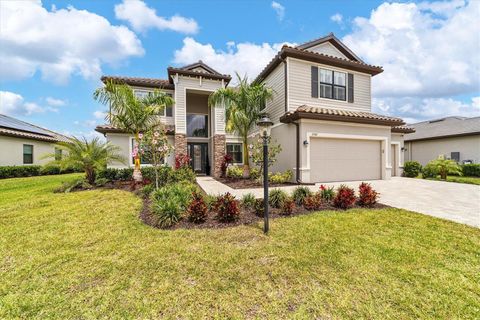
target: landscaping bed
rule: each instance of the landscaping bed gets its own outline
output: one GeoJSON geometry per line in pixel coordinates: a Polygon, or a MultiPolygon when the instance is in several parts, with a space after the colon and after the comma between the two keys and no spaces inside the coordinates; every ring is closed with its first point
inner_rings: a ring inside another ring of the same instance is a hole
{"type": "MultiPolygon", "coordinates": [[[[257,188],[261,188],[263,187],[263,183],[262,183],[258,180],[254,179],[232,178],[214,178],[218,181],[234,189],[242,189],[257,188]]],[[[279,187],[284,186],[295,185],[297,184],[289,182],[279,183],[275,183],[269,182],[269,187],[279,187]]]]}

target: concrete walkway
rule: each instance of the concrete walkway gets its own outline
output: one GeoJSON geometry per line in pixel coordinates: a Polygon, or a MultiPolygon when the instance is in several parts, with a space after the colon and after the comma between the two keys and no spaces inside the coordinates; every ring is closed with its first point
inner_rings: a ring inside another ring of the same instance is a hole
{"type": "MultiPolygon", "coordinates": [[[[409,210],[460,223],[480,228],[480,186],[465,184],[409,178],[395,177],[389,180],[382,180],[368,181],[380,194],[380,202],[393,207],[409,210]]],[[[229,192],[240,199],[245,193],[252,193],[257,197],[263,197],[263,188],[247,189],[233,189],[221,183],[210,177],[198,177],[197,182],[204,191],[209,194],[216,195],[229,192]]],[[[332,183],[325,183],[325,185],[332,186],[337,186],[343,183],[358,190],[359,181],[352,182],[332,183]]],[[[297,187],[295,186],[288,186],[279,188],[290,193],[297,187]]],[[[313,191],[318,191],[320,183],[313,186],[307,186],[313,191]]]]}

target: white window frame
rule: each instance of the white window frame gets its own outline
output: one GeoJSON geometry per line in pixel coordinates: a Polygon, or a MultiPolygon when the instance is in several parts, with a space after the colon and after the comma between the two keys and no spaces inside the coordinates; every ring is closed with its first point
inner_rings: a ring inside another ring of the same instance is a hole
{"type": "MultiPolygon", "coordinates": [[[[136,92],[141,93],[139,92],[147,94],[149,93],[153,93],[153,91],[152,90],[140,89],[133,89],[135,95],[138,93],[136,92]]],[[[163,108],[163,114],[158,114],[163,117],[173,118],[173,105],[171,106],[172,110],[172,114],[171,116],[167,116],[166,113],[166,108],[167,107],[163,108]]],[[[170,92],[164,92],[168,95],[172,95],[171,96],[173,99],[173,94],[168,93],[170,92]]]]}
{"type": "Polygon", "coordinates": [[[318,98],[321,99],[325,99],[344,102],[347,102],[348,96],[347,98],[348,90],[348,73],[343,71],[339,71],[331,69],[329,69],[319,66],[318,69],[318,98]],[[322,97],[321,94],[321,87],[322,83],[324,85],[330,85],[332,89],[332,96],[331,98],[327,97],[322,97]],[[331,72],[332,74],[332,83],[329,83],[321,82],[321,74],[322,70],[331,72]],[[338,99],[334,98],[335,94],[334,95],[335,90],[334,90],[336,86],[339,87],[344,87],[345,89],[345,99],[338,99]],[[338,85],[335,84],[335,73],[341,73],[345,75],[345,84],[344,86],[338,85]]]}
{"type": "MultiPolygon", "coordinates": [[[[133,158],[132,154],[133,150],[133,144],[135,143],[135,139],[134,137],[130,137],[129,142],[129,166],[132,167],[134,166],[133,158]]],[[[149,167],[154,166],[151,164],[144,164],[140,163],[140,167],[149,167]]],[[[162,163],[160,164],[163,165],[167,164],[167,159],[169,157],[167,157],[165,158],[164,158],[162,163]]]]}
{"type": "Polygon", "coordinates": [[[244,157],[243,151],[244,153],[243,143],[241,142],[235,142],[231,141],[233,142],[226,142],[225,149],[225,154],[229,154],[227,152],[227,146],[235,144],[236,145],[240,145],[241,157],[241,162],[232,162],[233,165],[243,165],[244,163],[243,161],[244,157]]]}

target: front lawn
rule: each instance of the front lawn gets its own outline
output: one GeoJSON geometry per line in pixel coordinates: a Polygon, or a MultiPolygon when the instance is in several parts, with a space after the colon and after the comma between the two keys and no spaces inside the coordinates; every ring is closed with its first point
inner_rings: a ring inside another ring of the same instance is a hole
{"type": "Polygon", "coordinates": [[[272,220],[270,237],[262,235],[261,224],[214,230],[159,230],[143,224],[138,217],[142,201],[131,193],[118,190],[98,190],[59,194],[51,193],[59,184],[78,175],[64,175],[0,180],[0,318],[272,318],[445,318],[478,318],[480,309],[480,230],[470,227],[398,209],[332,211],[272,220]]]}
{"type": "MultiPolygon", "coordinates": [[[[462,176],[447,176],[447,182],[463,183],[468,184],[480,185],[480,177],[462,176]]],[[[428,180],[430,180],[445,181],[440,179],[440,176],[435,177],[437,178],[428,178],[428,180]]],[[[422,178],[421,173],[418,178],[422,178]]]]}

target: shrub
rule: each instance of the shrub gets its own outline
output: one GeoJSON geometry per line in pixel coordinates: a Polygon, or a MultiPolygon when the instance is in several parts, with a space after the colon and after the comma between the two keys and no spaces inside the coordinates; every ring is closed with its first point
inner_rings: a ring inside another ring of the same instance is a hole
{"type": "Polygon", "coordinates": [[[189,205],[187,209],[187,216],[189,220],[190,221],[196,223],[201,223],[205,221],[206,221],[207,217],[208,209],[206,204],[201,194],[197,192],[193,194],[193,198],[189,205]]]}
{"type": "Polygon", "coordinates": [[[169,227],[178,222],[187,208],[193,196],[193,193],[198,191],[197,186],[189,183],[178,183],[165,186],[154,191],[151,195],[151,207],[152,211],[157,217],[161,227],[169,227]]]}
{"type": "Polygon", "coordinates": [[[189,167],[182,167],[182,168],[175,170],[170,170],[170,174],[166,180],[166,184],[181,182],[195,183],[196,177],[196,176],[193,170],[189,167]]]}
{"type": "Polygon", "coordinates": [[[280,184],[285,183],[291,181],[291,180],[293,176],[293,172],[290,170],[286,170],[285,172],[281,172],[269,174],[269,180],[271,183],[275,183],[280,184]]]}
{"type": "Polygon", "coordinates": [[[184,167],[189,167],[190,159],[191,158],[187,155],[183,154],[177,154],[175,157],[175,169],[186,168],[184,167]]]}
{"type": "Polygon", "coordinates": [[[68,193],[75,190],[81,189],[90,189],[94,187],[86,181],[85,178],[80,178],[69,182],[65,182],[59,187],[54,190],[55,193],[68,193]]]}
{"type": "Polygon", "coordinates": [[[141,190],[141,195],[145,198],[149,197],[151,193],[155,190],[155,186],[152,184],[146,184],[141,190]]]}
{"type": "Polygon", "coordinates": [[[107,179],[103,178],[96,178],[94,184],[96,186],[102,186],[106,185],[109,181],[107,179]]]}
{"type": "Polygon", "coordinates": [[[60,174],[61,172],[60,166],[56,165],[45,165],[47,166],[43,166],[40,170],[40,175],[51,175],[60,174]]]}
{"type": "Polygon", "coordinates": [[[204,198],[205,204],[206,202],[207,207],[209,210],[213,210],[215,209],[215,205],[218,199],[218,197],[213,195],[206,195],[204,198]]]}
{"type": "Polygon", "coordinates": [[[371,207],[375,205],[377,201],[378,193],[373,189],[369,183],[362,182],[359,187],[359,192],[358,203],[360,206],[367,207],[371,207]]]}
{"type": "Polygon", "coordinates": [[[403,172],[403,176],[408,177],[414,178],[418,176],[420,173],[422,169],[422,167],[419,162],[415,161],[406,161],[404,164],[403,172]]]}
{"type": "Polygon", "coordinates": [[[229,178],[236,179],[242,178],[243,176],[243,170],[241,167],[237,166],[229,166],[227,170],[226,176],[229,178]]]}
{"type": "Polygon", "coordinates": [[[438,159],[432,160],[426,165],[436,169],[442,180],[447,180],[447,175],[462,175],[462,171],[461,168],[455,161],[446,159],[445,158],[444,156],[439,156],[438,159]]]}
{"type": "Polygon", "coordinates": [[[432,178],[436,178],[438,174],[438,170],[433,166],[429,164],[428,164],[422,168],[422,178],[425,179],[432,178]]]}
{"type": "Polygon", "coordinates": [[[322,200],[320,193],[316,193],[306,197],[304,201],[304,207],[305,209],[310,211],[317,210],[321,209],[323,201],[322,200]]]}
{"type": "Polygon", "coordinates": [[[280,189],[272,189],[269,194],[269,203],[271,207],[276,208],[281,208],[283,204],[283,203],[288,196],[288,194],[284,191],[280,189]]]}
{"type": "Polygon", "coordinates": [[[320,188],[320,194],[321,198],[325,201],[331,201],[335,196],[335,194],[334,187],[327,187],[323,185],[321,185],[320,188]]]}
{"type": "Polygon", "coordinates": [[[128,181],[133,179],[133,168],[124,168],[122,169],[117,169],[116,180],[124,181],[128,181]]]}
{"type": "Polygon", "coordinates": [[[215,210],[217,213],[217,219],[222,222],[231,222],[236,221],[239,217],[240,212],[238,202],[233,195],[227,192],[225,195],[219,196],[215,205],[215,210]]]}
{"type": "Polygon", "coordinates": [[[1,179],[5,178],[26,177],[33,176],[37,176],[41,174],[41,166],[34,165],[31,165],[27,166],[6,166],[0,167],[0,177],[1,179]]]}
{"type": "Polygon", "coordinates": [[[340,185],[342,186],[338,187],[336,195],[333,202],[334,206],[338,208],[345,209],[349,208],[353,206],[356,200],[354,190],[350,188],[345,185],[340,185]]]}
{"type": "Polygon", "coordinates": [[[290,215],[292,214],[294,209],[295,209],[295,202],[292,197],[287,197],[284,201],[282,207],[282,214],[286,215],[290,215]]]}
{"type": "Polygon", "coordinates": [[[263,217],[265,212],[264,203],[264,199],[262,198],[260,199],[256,199],[254,205],[254,209],[255,215],[260,216],[258,217],[263,217]]]}
{"type": "Polygon", "coordinates": [[[233,159],[233,157],[229,154],[225,154],[223,160],[222,159],[221,170],[221,176],[224,177],[226,176],[226,172],[229,165],[230,164],[232,163],[233,159]]]}
{"type": "Polygon", "coordinates": [[[480,164],[465,164],[463,165],[462,166],[462,171],[464,176],[471,176],[480,177],[480,164]]]}
{"type": "Polygon", "coordinates": [[[163,201],[156,201],[152,202],[151,208],[153,213],[157,216],[159,225],[165,228],[170,227],[175,224],[181,219],[182,215],[182,210],[177,202],[177,200],[173,198],[168,199],[164,199],[163,201]]]}
{"type": "Polygon", "coordinates": [[[252,209],[254,206],[256,200],[255,196],[251,193],[246,193],[248,194],[244,194],[241,200],[242,206],[247,209],[252,209]]]}
{"type": "Polygon", "coordinates": [[[300,186],[296,188],[295,189],[292,196],[294,200],[297,205],[303,205],[305,198],[311,195],[312,193],[310,189],[308,187],[304,186],[300,186]]]}
{"type": "Polygon", "coordinates": [[[256,180],[260,178],[260,170],[257,168],[253,167],[251,168],[250,169],[250,179],[256,180]]]}
{"type": "Polygon", "coordinates": [[[106,168],[102,170],[97,172],[97,174],[96,178],[99,179],[106,179],[110,181],[116,181],[117,179],[117,173],[118,169],[110,168],[106,168]]]}

